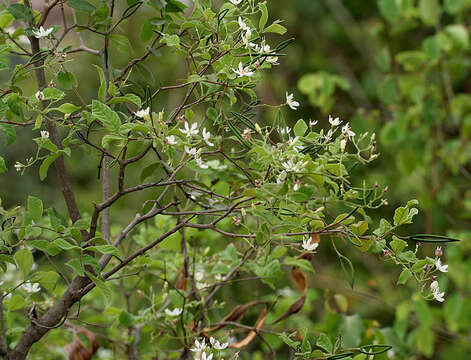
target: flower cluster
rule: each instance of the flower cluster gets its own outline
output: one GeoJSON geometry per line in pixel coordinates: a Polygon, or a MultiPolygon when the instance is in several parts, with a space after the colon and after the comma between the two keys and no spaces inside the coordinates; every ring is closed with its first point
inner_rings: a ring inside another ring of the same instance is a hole
{"type": "MultiPolygon", "coordinates": [[[[443,253],[442,249],[439,245],[435,251],[436,258],[435,260],[435,264],[434,264],[436,268],[439,272],[448,272],[448,265],[442,264],[440,257],[443,253]]],[[[435,280],[431,283],[430,287],[433,296],[437,301],[442,302],[446,299],[444,299],[445,292],[440,292],[439,285],[437,280],[435,280]]]]}
{"type": "Polygon", "coordinates": [[[200,341],[196,339],[193,346],[190,350],[195,353],[194,360],[211,360],[213,357],[213,353],[210,353],[211,347],[219,351],[226,349],[230,343],[221,343],[213,337],[210,337],[210,342],[211,343],[207,344],[205,338],[200,341]]]}

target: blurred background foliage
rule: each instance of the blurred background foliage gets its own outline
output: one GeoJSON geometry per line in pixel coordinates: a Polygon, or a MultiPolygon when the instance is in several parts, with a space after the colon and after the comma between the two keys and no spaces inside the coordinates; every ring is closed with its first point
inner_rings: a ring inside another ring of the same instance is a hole
{"type": "MultiPolygon", "coordinates": [[[[279,1],[268,1],[271,19],[283,19],[288,31],[285,38],[294,37],[295,41],[285,50],[286,56],[280,58],[280,65],[267,74],[257,91],[263,102],[276,104],[284,101],[285,91],[294,92],[301,105],[300,111],[285,114],[291,126],[300,118],[319,120],[318,126],[328,128],[328,115],[332,114],[350,122],[355,133],[375,132],[378,150],[382,154],[374,165],[358,171],[352,178],[388,188],[388,205],[376,212],[377,217],[389,217],[395,208],[413,197],[419,200],[421,211],[409,233],[434,233],[462,238],[461,243],[445,246],[445,261],[449,266],[449,274],[439,281],[449,295],[444,304],[428,303],[413,295],[414,285],[396,286],[397,268],[378,261],[370,255],[352,251],[349,255],[356,264],[357,282],[354,290],[342,277],[333,250],[321,245],[313,261],[316,274],[311,276],[307,302],[302,311],[285,322],[287,326],[295,323],[316,335],[321,331],[358,334],[343,341],[352,346],[365,342],[392,344],[394,349],[376,359],[468,359],[471,351],[471,165],[471,84],[470,80],[471,60],[470,28],[471,0],[301,0],[279,1]]],[[[169,50],[156,53],[132,72],[133,91],[141,95],[148,84],[152,89],[186,78],[186,65],[169,50]]],[[[45,184],[35,176],[19,176],[11,171],[2,176],[1,197],[5,208],[25,202],[26,194],[39,195],[62,212],[64,208],[52,169],[45,184]]],[[[145,9],[141,9],[134,17],[120,27],[122,36],[113,41],[111,64],[121,68],[133,57],[143,53],[150,23],[139,21],[139,16],[146,20],[145,9]]],[[[69,166],[81,207],[88,206],[101,197],[97,170],[100,158],[90,153],[75,154],[75,167],[69,166]]],[[[68,66],[78,80],[77,94],[87,102],[94,98],[99,79],[92,65],[96,59],[84,53],[73,55],[68,66]]],[[[0,148],[5,160],[27,158],[34,150],[29,127],[18,131],[16,139],[4,135],[0,140],[0,148]],[[4,146],[6,142],[13,142],[12,146],[4,146]]],[[[176,91],[158,95],[153,111],[173,108],[184,93],[176,91]]],[[[270,315],[273,321],[295,297],[288,275],[275,284],[280,290],[293,296],[280,299],[280,312],[270,315]]],[[[136,209],[141,199],[127,198],[121,204],[123,211],[112,214],[115,220],[129,216],[129,208],[136,209]]],[[[250,291],[235,286],[233,297],[236,303],[247,301],[250,291]]],[[[267,109],[257,115],[260,121],[273,122],[276,115],[267,109]]],[[[263,352],[255,347],[252,352],[241,354],[242,358],[263,359],[263,352]]],[[[418,251],[433,257],[434,247],[423,244],[418,251]]],[[[278,337],[266,335],[275,350],[283,344],[278,337]]],[[[85,38],[91,48],[99,48],[100,44],[85,38]]],[[[116,316],[110,308],[103,316],[116,316]]],[[[31,78],[31,95],[37,90],[31,78]]],[[[194,232],[195,239],[208,234],[194,232]]],[[[254,291],[264,292],[254,284],[254,291]]],[[[248,317],[247,324],[256,320],[248,317]]]]}

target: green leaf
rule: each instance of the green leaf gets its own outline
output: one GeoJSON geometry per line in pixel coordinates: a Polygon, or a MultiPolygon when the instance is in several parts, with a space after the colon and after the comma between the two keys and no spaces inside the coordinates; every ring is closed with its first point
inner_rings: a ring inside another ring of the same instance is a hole
{"type": "Polygon", "coordinates": [[[403,269],[403,270],[400,275],[397,282],[398,285],[405,284],[407,281],[412,275],[411,271],[408,269],[403,269]]]}
{"type": "Polygon", "coordinates": [[[32,240],[34,241],[29,241],[29,245],[43,252],[45,252],[52,256],[54,256],[61,252],[61,249],[56,246],[52,243],[46,240],[32,240]]]}
{"type": "Polygon", "coordinates": [[[435,339],[434,333],[430,327],[425,326],[421,326],[415,329],[411,335],[411,338],[413,338],[413,342],[417,350],[421,353],[428,358],[432,356],[434,352],[434,337],[435,339]]]}
{"type": "Polygon", "coordinates": [[[115,247],[111,245],[100,245],[98,246],[93,246],[87,247],[87,250],[97,251],[103,254],[107,254],[116,256],[118,258],[122,257],[121,256],[121,254],[119,250],[115,247]]]}
{"type": "Polygon", "coordinates": [[[35,222],[39,222],[41,220],[43,213],[43,205],[42,201],[38,198],[32,196],[28,196],[27,205],[28,211],[31,217],[35,222]]]}
{"type": "Polygon", "coordinates": [[[459,13],[462,9],[464,4],[463,5],[463,0],[444,0],[444,7],[446,11],[450,14],[454,15],[459,13]]]}
{"type": "Polygon", "coordinates": [[[72,8],[76,10],[88,12],[92,12],[96,10],[96,8],[94,5],[89,2],[85,0],[67,0],[67,5],[72,8]]]}
{"type": "Polygon", "coordinates": [[[16,4],[11,4],[7,9],[17,20],[21,20],[27,23],[33,18],[32,12],[31,11],[28,7],[23,4],[15,3],[16,4]]]}
{"type": "Polygon", "coordinates": [[[53,240],[53,244],[64,250],[80,249],[79,247],[70,243],[67,240],[60,238],[53,240]]]}
{"type": "Polygon", "coordinates": [[[6,10],[4,10],[0,12],[0,28],[4,29],[11,25],[15,19],[13,15],[8,11],[6,10]]]}
{"type": "Polygon", "coordinates": [[[48,87],[42,91],[44,96],[44,99],[47,100],[58,100],[62,99],[65,95],[65,93],[58,89],[53,87],[48,87]]]}
{"type": "Polygon", "coordinates": [[[332,353],[333,351],[333,344],[327,334],[323,333],[321,333],[318,338],[316,342],[316,346],[317,346],[324,350],[328,353],[332,353]]]}
{"type": "Polygon", "coordinates": [[[18,267],[19,267],[22,273],[24,278],[26,278],[30,272],[34,263],[34,259],[32,254],[30,250],[27,248],[23,248],[15,253],[14,258],[18,267]]]}
{"type": "Polygon", "coordinates": [[[258,4],[261,12],[259,23],[259,28],[260,32],[263,32],[263,30],[267,22],[268,18],[268,12],[267,7],[265,2],[258,4]]]}
{"type": "Polygon", "coordinates": [[[183,12],[187,6],[182,1],[176,0],[166,0],[167,4],[165,8],[165,11],[168,12],[176,12],[174,13],[183,12]]]}
{"type": "Polygon", "coordinates": [[[100,85],[98,91],[98,100],[102,102],[105,100],[106,88],[106,82],[104,73],[101,67],[98,66],[94,64],[94,65],[98,72],[100,81],[100,85]]]}
{"type": "Polygon", "coordinates": [[[398,238],[397,237],[393,235],[393,239],[390,243],[389,245],[390,245],[396,255],[402,252],[403,249],[407,247],[407,242],[398,238]]]}
{"type": "Polygon", "coordinates": [[[105,126],[108,131],[118,133],[121,123],[119,116],[105,104],[96,100],[92,100],[92,113],[94,117],[98,118],[105,126]]]}
{"type": "Polygon", "coordinates": [[[110,39],[117,47],[118,51],[119,51],[125,54],[131,54],[132,52],[132,48],[131,44],[129,40],[126,36],[118,34],[112,34],[111,36],[110,34],[110,39]]]}
{"type": "Polygon", "coordinates": [[[444,31],[447,33],[452,40],[456,48],[463,49],[469,49],[469,36],[468,31],[466,27],[460,24],[453,24],[455,25],[450,25],[446,27],[444,31]]]}
{"type": "Polygon", "coordinates": [[[180,49],[180,38],[176,35],[164,34],[163,38],[161,39],[161,43],[164,43],[168,45],[166,46],[172,47],[176,47],[174,48],[180,49]]]}
{"type": "Polygon", "coordinates": [[[435,25],[437,23],[441,10],[440,3],[439,5],[439,0],[419,0],[419,13],[420,17],[425,24],[431,26],[435,25]]]}
{"type": "Polygon", "coordinates": [[[142,104],[141,100],[137,95],[133,94],[126,94],[125,96],[115,97],[111,99],[108,103],[109,105],[123,102],[127,102],[135,104],[136,106],[140,108],[142,104]]]}
{"type": "Polygon", "coordinates": [[[395,79],[391,77],[387,77],[383,82],[379,83],[378,90],[378,96],[382,102],[388,105],[394,104],[397,101],[398,97],[398,93],[397,91],[395,79]]]}
{"type": "Polygon", "coordinates": [[[28,303],[23,296],[21,296],[16,294],[7,299],[5,303],[8,310],[11,311],[15,311],[20,309],[28,305],[28,303]]]}
{"type": "Polygon", "coordinates": [[[340,254],[339,258],[342,270],[348,281],[353,290],[355,278],[355,273],[353,265],[351,261],[346,257],[340,254]]]}
{"type": "Polygon", "coordinates": [[[40,180],[43,181],[47,176],[48,169],[49,167],[60,155],[59,153],[52,153],[46,157],[43,161],[41,165],[39,170],[40,180]]]}
{"type": "Polygon", "coordinates": [[[38,282],[41,286],[42,287],[50,291],[51,292],[53,291],[60,276],[59,274],[53,271],[43,271],[35,273],[31,280],[31,281],[36,282],[38,282]]]}
{"type": "Polygon", "coordinates": [[[15,128],[13,125],[9,124],[2,124],[4,123],[0,124],[0,131],[3,132],[6,138],[7,142],[8,145],[12,144],[16,139],[16,133],[15,128]]]}
{"type": "Polygon", "coordinates": [[[412,223],[413,218],[417,213],[418,215],[418,211],[415,207],[410,209],[407,207],[400,207],[396,209],[394,216],[394,223],[396,226],[405,224],[409,224],[412,223]]]}
{"type": "Polygon", "coordinates": [[[0,174],[6,172],[7,170],[5,162],[3,157],[1,155],[0,158],[0,174]]]}
{"type": "Polygon", "coordinates": [[[394,22],[399,18],[400,14],[400,10],[398,5],[397,0],[379,0],[378,2],[378,6],[380,11],[384,18],[386,18],[389,22],[393,23],[394,22]]]}
{"type": "Polygon", "coordinates": [[[135,321],[134,317],[125,310],[123,309],[119,317],[119,322],[123,325],[127,327],[128,327],[132,326],[135,322],[135,321]]]}
{"type": "Polygon", "coordinates": [[[308,127],[303,119],[299,119],[295,125],[293,129],[296,136],[303,136],[307,130],[308,128],[308,127]]]}
{"type": "Polygon", "coordinates": [[[72,268],[76,274],[80,276],[84,276],[85,274],[83,267],[79,259],[73,258],[75,259],[73,259],[66,263],[66,265],[72,268]]]}
{"type": "Polygon", "coordinates": [[[343,347],[347,348],[351,348],[359,346],[361,342],[364,332],[364,328],[362,320],[358,314],[350,316],[343,316],[340,322],[339,332],[342,334],[342,341],[343,347]]]}
{"type": "Polygon", "coordinates": [[[288,265],[296,267],[298,267],[303,270],[314,273],[314,270],[312,266],[311,262],[305,259],[299,259],[292,257],[286,257],[283,262],[284,265],[288,265]]]}
{"type": "Polygon", "coordinates": [[[407,251],[403,252],[401,252],[398,257],[398,258],[405,261],[410,262],[414,262],[417,260],[416,256],[414,252],[410,250],[407,251]]]}
{"type": "Polygon", "coordinates": [[[108,286],[104,280],[98,278],[89,272],[87,270],[86,274],[93,282],[99,290],[104,298],[106,307],[107,305],[108,307],[111,303],[113,295],[113,293],[109,286],[108,286]]]}
{"type": "Polygon", "coordinates": [[[304,335],[303,340],[301,346],[301,351],[305,353],[311,353],[312,349],[310,342],[307,335],[307,331],[304,331],[304,335]]]}
{"type": "Polygon", "coordinates": [[[70,114],[80,109],[80,107],[73,104],[67,103],[65,103],[61,105],[56,109],[65,114],[70,114]]]}
{"type": "Polygon", "coordinates": [[[424,40],[423,45],[423,50],[427,60],[432,61],[438,61],[440,58],[440,54],[441,52],[439,43],[436,36],[431,36],[424,40]]]}
{"type": "Polygon", "coordinates": [[[72,87],[76,85],[76,80],[74,76],[71,72],[66,72],[62,71],[58,73],[57,77],[57,81],[58,85],[64,89],[68,90],[72,89],[72,87]]]}
{"type": "Polygon", "coordinates": [[[274,33],[278,34],[283,35],[286,33],[287,29],[283,26],[276,22],[264,29],[263,33],[274,33]]]}

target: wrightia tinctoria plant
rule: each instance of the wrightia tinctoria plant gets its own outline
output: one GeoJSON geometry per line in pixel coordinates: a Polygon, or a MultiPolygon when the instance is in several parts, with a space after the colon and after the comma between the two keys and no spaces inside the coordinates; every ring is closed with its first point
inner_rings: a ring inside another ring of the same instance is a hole
{"type": "Polygon", "coordinates": [[[2,188],[0,334],[0,354],[6,359],[151,359],[251,359],[253,349],[270,356],[329,359],[381,354],[391,350],[393,345],[374,342],[351,328],[331,326],[308,328],[301,315],[310,315],[315,293],[309,286],[317,280],[313,270],[325,252],[338,258],[336,268],[353,289],[359,253],[392,262],[400,267],[399,285],[413,278],[424,299],[443,301],[445,296],[433,273],[448,271],[440,259],[442,249],[437,247],[436,258],[417,258],[418,243],[447,242],[454,239],[424,234],[411,235],[398,228],[410,223],[418,211],[414,199],[395,211],[392,220],[375,219],[375,209],[386,204],[385,189],[369,179],[357,179],[355,169],[367,166],[378,157],[374,134],[355,134],[347,121],[334,116],[318,121],[298,119],[294,125],[284,120],[301,106],[289,88],[277,94],[279,100],[259,98],[257,86],[282,61],[294,39],[287,38],[281,20],[270,21],[266,3],[253,0],[212,1],[208,0],[180,1],[174,0],[124,1],[50,0],[46,2],[22,2],[4,1],[0,15],[1,45],[0,129],[4,136],[0,160],[1,175],[45,183],[49,195],[24,194],[24,201],[16,204],[7,188],[2,188]],[[17,135],[34,141],[35,149],[12,151],[17,135]],[[138,23],[140,34],[131,33],[138,23]],[[283,283],[294,286],[278,290],[283,283]]]}

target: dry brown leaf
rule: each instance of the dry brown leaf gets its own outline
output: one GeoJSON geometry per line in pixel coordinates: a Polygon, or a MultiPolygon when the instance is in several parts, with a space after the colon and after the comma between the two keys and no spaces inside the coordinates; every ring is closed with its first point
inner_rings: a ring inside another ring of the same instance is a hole
{"type": "MultiPolygon", "coordinates": [[[[247,336],[242,340],[236,343],[229,345],[229,347],[239,349],[248,345],[255,337],[257,333],[257,331],[255,330],[251,330],[247,336]]],[[[268,310],[266,306],[265,306],[264,310],[263,310],[258,319],[256,323],[255,327],[257,330],[261,328],[262,327],[266,317],[268,310]]]]}
{"type": "Polygon", "coordinates": [[[274,320],[274,324],[275,324],[300,311],[302,308],[305,302],[306,296],[304,293],[300,298],[293,303],[275,322],[274,320]]]}
{"type": "Polygon", "coordinates": [[[177,289],[186,291],[187,289],[187,277],[185,273],[185,269],[183,268],[179,273],[175,284],[175,288],[177,289]]]}
{"type": "MultiPolygon", "coordinates": [[[[266,304],[265,302],[261,301],[253,301],[243,305],[238,305],[227,315],[224,318],[221,322],[229,322],[238,321],[243,318],[243,317],[247,311],[249,309],[254,306],[261,304],[266,304]]],[[[210,329],[206,328],[202,331],[206,332],[210,332],[218,330],[227,325],[223,324],[222,324],[210,329]]]]}
{"type": "MultiPolygon", "coordinates": [[[[305,274],[301,270],[301,269],[297,267],[293,267],[292,272],[293,279],[296,285],[302,293],[301,297],[296,300],[274,323],[275,324],[300,311],[304,304],[306,299],[307,281],[305,274]]],[[[306,254],[302,254],[299,258],[307,258],[302,256],[306,254]]]]}
{"type": "Polygon", "coordinates": [[[73,325],[74,341],[64,347],[65,351],[68,356],[68,360],[91,360],[93,356],[99,347],[99,343],[98,342],[95,334],[82,327],[73,325]],[[83,343],[79,340],[78,333],[84,334],[87,338],[90,344],[90,349],[87,349],[83,343]]]}
{"type": "Polygon", "coordinates": [[[292,272],[293,279],[298,288],[300,289],[301,293],[305,294],[307,287],[307,281],[306,277],[302,271],[298,268],[297,267],[293,267],[292,272]]]}

